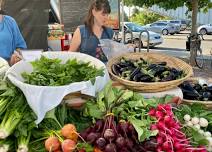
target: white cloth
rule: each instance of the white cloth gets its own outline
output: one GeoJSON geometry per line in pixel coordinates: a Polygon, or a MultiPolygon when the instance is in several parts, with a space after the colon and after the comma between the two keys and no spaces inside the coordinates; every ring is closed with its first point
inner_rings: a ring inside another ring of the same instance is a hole
{"type": "Polygon", "coordinates": [[[7,71],[6,75],[14,85],[15,85],[21,89],[25,96],[29,105],[33,110],[37,116],[36,124],[37,122],[37,124],[41,122],[45,116],[46,112],[54,108],[61,103],[61,102],[65,95],[69,94],[74,92],[81,91],[82,94],[90,95],[91,96],[95,96],[96,92],[100,91],[110,79],[105,65],[99,60],[95,58],[85,54],[74,52],[46,52],[41,55],[43,55],[49,58],[58,58],[62,60],[62,62],[66,62],[68,59],[72,59],[77,58],[75,59],[80,60],[86,62],[90,61],[91,64],[96,66],[98,68],[103,67],[105,75],[102,77],[99,76],[97,77],[94,85],[92,85],[91,81],[86,81],[74,83],[68,84],[70,85],[60,86],[37,86],[24,83],[22,82],[24,81],[21,75],[21,73],[25,72],[29,72],[29,73],[33,71],[32,64],[31,66],[30,62],[25,61],[21,61],[14,65],[7,71]]]}
{"type": "Polygon", "coordinates": [[[174,87],[176,88],[172,88],[172,89],[160,92],[148,93],[139,93],[141,94],[145,97],[143,98],[147,98],[158,97],[158,98],[163,97],[167,95],[172,95],[180,97],[182,99],[183,99],[183,95],[182,90],[178,87],[174,87]]]}
{"type": "Polygon", "coordinates": [[[10,67],[7,61],[4,59],[0,57],[0,76],[3,76],[5,73],[9,68],[10,67]]]}

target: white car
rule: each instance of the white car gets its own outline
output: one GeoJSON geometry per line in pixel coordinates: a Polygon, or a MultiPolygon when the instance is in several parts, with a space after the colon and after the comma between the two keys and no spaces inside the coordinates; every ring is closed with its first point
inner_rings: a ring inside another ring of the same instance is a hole
{"type": "Polygon", "coordinates": [[[197,30],[198,33],[204,35],[208,34],[212,34],[212,24],[208,24],[200,26],[199,26],[197,30]]]}
{"type": "MultiPolygon", "coordinates": [[[[139,42],[139,38],[140,32],[145,30],[146,29],[141,26],[137,24],[130,22],[124,22],[124,30],[126,34],[125,35],[125,42],[130,43],[131,43],[131,40],[138,48],[139,44],[140,43],[141,43],[141,47],[146,47],[147,45],[147,33],[145,32],[144,31],[141,35],[141,42],[139,42]],[[133,39],[132,37],[133,35],[133,39]]],[[[160,34],[150,31],[148,31],[150,35],[149,44],[150,47],[154,47],[155,46],[163,43],[163,39],[160,34]]],[[[119,37],[121,37],[121,32],[119,32],[119,37]]]]}

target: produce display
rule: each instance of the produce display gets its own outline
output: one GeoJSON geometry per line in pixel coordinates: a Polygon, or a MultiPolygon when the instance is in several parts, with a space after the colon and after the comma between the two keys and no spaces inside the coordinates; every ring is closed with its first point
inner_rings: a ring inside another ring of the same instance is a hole
{"type": "Polygon", "coordinates": [[[94,82],[96,77],[99,76],[103,76],[104,74],[103,69],[98,69],[94,66],[90,65],[90,62],[87,62],[77,61],[77,59],[69,59],[66,63],[62,64],[60,59],[51,59],[47,58],[43,55],[40,59],[32,62],[31,63],[33,67],[33,72],[29,73],[24,72],[23,74],[22,72],[22,76],[25,80],[25,83],[42,86],[60,86],[69,84],[74,82],[78,82],[92,80],[90,81],[94,82]]]}
{"type": "Polygon", "coordinates": [[[178,97],[168,96],[158,98],[144,99],[141,94],[128,90],[124,90],[112,87],[112,82],[108,83],[103,90],[99,92],[95,98],[91,98],[81,107],[77,109],[69,107],[63,102],[58,106],[47,113],[43,121],[37,125],[35,124],[36,116],[27,104],[23,94],[20,90],[7,81],[1,80],[0,85],[0,150],[4,152],[10,151],[27,152],[44,152],[48,151],[55,152],[61,151],[66,152],[155,152],[163,151],[166,152],[201,152],[212,151],[212,139],[211,135],[212,125],[212,112],[205,109],[199,104],[194,104],[190,106],[186,105],[178,105],[180,99],[178,97]]]}
{"type": "Polygon", "coordinates": [[[210,86],[206,84],[202,84],[202,85],[197,82],[194,83],[187,81],[180,85],[181,88],[185,99],[191,100],[208,101],[212,101],[212,85],[210,86]]]}
{"type": "Polygon", "coordinates": [[[175,80],[184,77],[184,72],[175,68],[168,67],[166,62],[155,63],[151,63],[148,61],[141,58],[137,60],[128,59],[124,58],[121,58],[119,62],[115,64],[112,65],[112,72],[116,75],[124,79],[137,82],[161,82],[175,80]]]}

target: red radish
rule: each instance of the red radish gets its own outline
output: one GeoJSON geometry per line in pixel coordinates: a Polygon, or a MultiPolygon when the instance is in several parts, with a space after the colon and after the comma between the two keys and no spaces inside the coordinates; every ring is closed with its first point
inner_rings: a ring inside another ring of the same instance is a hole
{"type": "Polygon", "coordinates": [[[63,152],[70,152],[74,151],[74,150],[76,147],[76,142],[70,139],[65,139],[62,143],[62,148],[63,152]]]}
{"type": "Polygon", "coordinates": [[[54,137],[50,137],[46,140],[45,141],[45,149],[48,151],[55,151],[60,149],[60,142],[58,138],[53,136],[54,137]]]}
{"type": "Polygon", "coordinates": [[[163,144],[163,138],[159,136],[157,138],[157,143],[160,144],[158,145],[163,144]]]}
{"type": "Polygon", "coordinates": [[[158,129],[156,124],[152,124],[150,127],[151,130],[157,130],[158,129]]]}
{"type": "Polygon", "coordinates": [[[171,119],[171,117],[167,115],[164,117],[164,122],[166,123],[170,123],[171,119]]]}
{"type": "Polygon", "coordinates": [[[152,109],[149,110],[148,114],[151,116],[155,116],[155,114],[156,110],[152,108],[152,109]]]}
{"type": "Polygon", "coordinates": [[[66,126],[65,124],[61,130],[61,132],[62,136],[68,139],[75,140],[73,141],[77,142],[78,136],[78,134],[76,128],[73,124],[66,124],[66,126]]]}
{"type": "Polygon", "coordinates": [[[156,111],[155,115],[157,119],[158,118],[163,118],[164,116],[163,112],[159,111],[156,111]]]}
{"type": "Polygon", "coordinates": [[[166,150],[171,149],[171,148],[168,141],[164,142],[162,146],[164,150],[166,150]]]}
{"type": "Polygon", "coordinates": [[[157,109],[157,110],[162,111],[166,111],[166,110],[163,106],[162,104],[158,104],[157,109]]]}

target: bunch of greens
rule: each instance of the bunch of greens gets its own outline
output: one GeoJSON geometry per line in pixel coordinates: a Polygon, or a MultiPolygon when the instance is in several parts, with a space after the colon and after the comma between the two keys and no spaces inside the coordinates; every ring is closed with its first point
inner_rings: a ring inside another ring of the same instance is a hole
{"type": "MultiPolygon", "coordinates": [[[[186,105],[182,104],[180,105],[175,109],[174,110],[174,114],[177,119],[183,124],[185,124],[184,116],[187,115],[188,115],[192,118],[193,117],[199,118],[201,117],[207,119],[208,123],[208,126],[203,130],[206,131],[211,131],[212,129],[212,111],[205,109],[205,108],[202,104],[197,103],[190,105],[186,105]]],[[[192,142],[192,145],[196,146],[201,145],[207,145],[208,143],[205,136],[202,135],[199,131],[199,130],[194,127],[188,126],[190,125],[186,125],[182,128],[187,137],[189,137],[192,142]]]]}
{"type": "Polygon", "coordinates": [[[171,99],[170,96],[164,97],[165,98],[160,98],[144,99],[143,96],[138,93],[133,92],[128,90],[123,90],[115,88],[112,87],[111,83],[109,83],[104,89],[104,90],[98,93],[97,98],[96,100],[91,100],[87,102],[86,102],[84,110],[84,116],[88,117],[92,117],[94,119],[102,119],[109,113],[113,113],[115,117],[119,120],[124,120],[129,122],[133,125],[136,130],[138,134],[138,140],[140,141],[144,141],[145,139],[149,139],[149,137],[158,135],[156,131],[152,131],[150,130],[150,126],[155,120],[151,118],[148,114],[149,110],[151,107],[155,107],[160,103],[165,103],[171,99]]]}
{"type": "Polygon", "coordinates": [[[103,68],[99,69],[95,67],[90,65],[90,62],[85,62],[77,61],[76,59],[68,60],[66,63],[62,64],[60,59],[50,59],[43,56],[40,59],[32,62],[31,63],[33,67],[33,72],[31,73],[22,72],[22,76],[25,80],[25,83],[42,86],[57,86],[66,85],[74,82],[78,82],[91,80],[92,83],[94,83],[96,77],[98,76],[102,76],[104,75],[103,68]]]}

